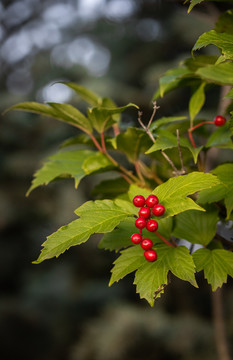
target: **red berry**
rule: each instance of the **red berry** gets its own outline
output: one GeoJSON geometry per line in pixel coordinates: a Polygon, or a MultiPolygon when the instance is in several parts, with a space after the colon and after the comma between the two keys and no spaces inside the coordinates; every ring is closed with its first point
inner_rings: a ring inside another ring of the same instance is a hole
{"type": "Polygon", "coordinates": [[[150,217],[151,216],[151,212],[150,208],[146,207],[142,207],[139,211],[139,213],[138,211],[140,217],[142,217],[146,219],[150,217]]]}
{"type": "Polygon", "coordinates": [[[152,240],[148,238],[144,238],[141,243],[141,245],[142,249],[146,250],[150,250],[152,248],[153,244],[152,240]]]}
{"type": "Polygon", "coordinates": [[[133,200],[133,204],[137,207],[143,207],[145,204],[145,199],[142,195],[138,195],[136,196],[135,196],[133,200]]]}
{"type": "Polygon", "coordinates": [[[226,118],[220,115],[219,115],[215,117],[214,122],[216,126],[223,126],[225,124],[226,120],[226,118]]]}
{"type": "Polygon", "coordinates": [[[135,244],[139,244],[142,240],[142,235],[141,235],[137,233],[133,234],[131,237],[131,241],[135,244]]]}
{"type": "Polygon", "coordinates": [[[151,249],[150,250],[146,250],[144,253],[144,255],[147,261],[154,262],[156,259],[157,261],[157,252],[156,254],[155,250],[151,249]]]}
{"type": "Polygon", "coordinates": [[[142,229],[146,226],[147,222],[145,218],[140,217],[136,219],[135,224],[135,225],[138,229],[142,229]]]}
{"type": "Polygon", "coordinates": [[[158,228],[158,223],[154,220],[148,220],[146,224],[146,229],[151,232],[155,232],[158,228]]]}
{"type": "Polygon", "coordinates": [[[146,200],[146,205],[151,208],[152,207],[157,204],[159,203],[159,201],[157,197],[158,196],[156,196],[152,194],[148,196],[146,200]]]}
{"type": "Polygon", "coordinates": [[[158,205],[155,205],[152,209],[153,214],[156,216],[161,216],[163,215],[165,211],[165,207],[161,204],[156,204],[158,205]]]}

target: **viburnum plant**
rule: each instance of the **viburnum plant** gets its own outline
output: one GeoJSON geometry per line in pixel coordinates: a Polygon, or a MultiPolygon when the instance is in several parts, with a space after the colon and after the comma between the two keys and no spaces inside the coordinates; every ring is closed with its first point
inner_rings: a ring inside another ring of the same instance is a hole
{"type": "MultiPolygon", "coordinates": [[[[222,149],[229,149],[232,153],[233,120],[232,116],[233,82],[233,11],[229,10],[220,16],[214,29],[201,35],[193,47],[192,56],[184,60],[181,65],[168,71],[160,78],[159,87],[153,98],[153,109],[151,118],[147,122],[138,106],[132,103],[118,108],[112,99],[101,97],[80,85],[70,82],[63,83],[75,91],[89,106],[85,115],[72,105],[51,102],[44,104],[33,102],[26,102],[15,105],[10,109],[27,111],[61,120],[79,129],[78,136],[68,140],[62,145],[62,149],[47,159],[41,169],[36,172],[27,195],[38,186],[47,184],[61,177],[73,177],[77,188],[81,180],[91,174],[111,172],[111,177],[99,183],[92,192],[92,196],[96,196],[97,200],[86,202],[75,211],[78,218],[49,236],[43,244],[43,248],[35,264],[59,256],[71,247],[84,243],[95,233],[104,234],[98,247],[119,253],[111,271],[110,286],[130,273],[135,272],[136,292],[152,306],[156,298],[162,294],[167,286],[169,273],[198,287],[195,277],[196,272],[204,270],[204,275],[214,291],[225,283],[228,275],[233,276],[233,242],[222,235],[224,229],[233,219],[233,163],[224,161],[221,154],[222,149]],[[190,88],[192,94],[189,101],[189,116],[158,117],[159,99],[179,87],[190,88]],[[216,112],[214,120],[198,115],[205,104],[205,95],[212,86],[221,87],[220,105],[227,102],[227,106],[220,106],[221,112],[216,112]],[[120,113],[133,106],[139,126],[122,129],[120,113]],[[196,51],[210,44],[215,45],[220,51],[220,56],[198,55],[196,51]],[[216,168],[210,168],[209,157],[213,148],[217,149],[220,163],[216,168]],[[190,248],[181,244],[181,239],[185,239],[190,244],[190,248]],[[193,244],[199,244],[199,249],[193,252],[193,244]],[[221,228],[221,234],[216,230],[221,228]]],[[[189,12],[194,5],[202,1],[191,1],[189,12]]]]}

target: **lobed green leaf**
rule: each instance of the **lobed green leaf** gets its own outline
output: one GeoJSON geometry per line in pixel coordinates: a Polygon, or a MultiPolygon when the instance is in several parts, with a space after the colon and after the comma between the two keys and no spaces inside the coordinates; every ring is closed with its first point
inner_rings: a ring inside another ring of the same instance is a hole
{"type": "Polygon", "coordinates": [[[195,266],[192,257],[189,253],[189,250],[185,247],[181,246],[177,247],[171,247],[164,245],[159,245],[155,248],[158,255],[158,257],[156,261],[152,263],[147,263],[139,268],[136,273],[134,283],[137,287],[137,293],[139,293],[141,298],[145,298],[149,303],[152,307],[154,305],[155,295],[157,291],[167,284],[167,275],[170,270],[174,275],[183,280],[190,282],[193,286],[197,287],[197,286],[194,274],[195,274],[195,266]]]}
{"type": "Polygon", "coordinates": [[[209,203],[217,202],[223,199],[227,210],[227,218],[228,220],[233,209],[233,163],[226,163],[219,166],[210,172],[215,175],[216,175],[219,180],[219,184],[217,184],[212,188],[201,191],[198,196],[198,203],[202,204],[209,203]]]}
{"type": "Polygon", "coordinates": [[[198,271],[204,270],[204,275],[208,282],[211,286],[213,291],[217,290],[217,288],[222,286],[223,284],[227,282],[227,276],[229,275],[233,278],[233,253],[229,251],[222,249],[217,249],[211,250],[204,248],[206,249],[200,249],[194,252],[193,255],[194,262],[198,271]]]}
{"type": "Polygon", "coordinates": [[[112,200],[97,200],[95,201],[88,201],[75,211],[75,212],[80,218],[61,228],[56,232],[49,236],[43,244],[43,248],[39,257],[34,263],[38,263],[56,256],[57,257],[73,246],[75,246],[87,241],[92,234],[97,233],[106,233],[111,231],[123,220],[130,216],[130,212],[118,206],[112,200]]]}
{"type": "Polygon", "coordinates": [[[186,196],[193,194],[198,191],[205,189],[207,189],[219,184],[220,182],[217,177],[211,174],[207,173],[193,172],[189,174],[176,177],[170,179],[166,182],[156,187],[152,193],[158,197],[160,202],[165,206],[166,210],[164,217],[174,216],[175,215],[188,210],[195,210],[206,211],[196,204],[192,199],[186,196]]]}
{"type": "Polygon", "coordinates": [[[226,62],[221,64],[213,65],[209,65],[205,67],[199,68],[196,72],[196,74],[200,76],[203,79],[209,82],[212,82],[221,85],[233,85],[233,63],[231,62],[226,62]]]}
{"type": "Polygon", "coordinates": [[[34,178],[32,184],[27,193],[28,196],[31,191],[38,187],[42,185],[46,185],[58,177],[65,176],[73,177],[75,180],[76,189],[80,181],[86,174],[82,166],[85,159],[86,159],[96,153],[89,150],[75,150],[73,151],[59,152],[56,154],[49,157],[44,164],[41,169],[40,169],[34,174],[34,178]]]}
{"type": "Polygon", "coordinates": [[[225,60],[227,59],[232,60],[233,58],[233,36],[232,34],[224,33],[219,33],[214,30],[205,33],[201,35],[195,44],[192,50],[193,51],[194,51],[201,48],[211,44],[215,45],[222,50],[222,53],[225,60]]]}
{"type": "Polygon", "coordinates": [[[193,210],[190,210],[183,213],[179,214],[175,217],[175,226],[172,234],[178,238],[184,239],[194,244],[201,244],[205,246],[209,244],[212,240],[216,233],[217,223],[219,219],[218,216],[218,212],[216,208],[211,208],[209,207],[206,212],[201,212],[193,210]]]}

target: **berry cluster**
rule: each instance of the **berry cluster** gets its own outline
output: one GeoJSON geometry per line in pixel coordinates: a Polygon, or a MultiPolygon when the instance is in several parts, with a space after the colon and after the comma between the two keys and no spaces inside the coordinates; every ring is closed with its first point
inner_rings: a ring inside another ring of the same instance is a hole
{"type": "Polygon", "coordinates": [[[145,228],[150,232],[155,232],[158,228],[158,222],[151,218],[151,216],[154,215],[158,217],[163,215],[165,211],[165,207],[161,204],[159,204],[159,200],[157,196],[151,194],[146,199],[141,195],[134,196],[133,203],[135,206],[140,208],[138,213],[139,217],[135,221],[135,226],[139,229],[139,233],[136,233],[131,236],[131,241],[135,244],[140,244],[144,251],[144,255],[147,261],[154,262],[157,258],[157,253],[152,249],[153,243],[150,238],[143,238],[142,233],[142,229],[145,228]]]}

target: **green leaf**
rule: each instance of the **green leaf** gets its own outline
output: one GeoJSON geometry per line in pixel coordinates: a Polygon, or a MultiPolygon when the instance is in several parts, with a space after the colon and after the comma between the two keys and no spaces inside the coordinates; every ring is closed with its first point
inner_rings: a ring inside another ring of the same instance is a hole
{"type": "Polygon", "coordinates": [[[118,135],[116,139],[116,141],[117,149],[125,154],[130,162],[134,163],[138,160],[140,153],[144,153],[151,145],[152,141],[151,140],[145,132],[144,130],[138,129],[134,127],[129,127],[125,132],[118,135]]]}
{"type": "Polygon", "coordinates": [[[195,6],[198,4],[199,4],[205,0],[190,0],[190,5],[188,9],[188,13],[190,13],[190,12],[193,8],[195,6]]]}
{"type": "Polygon", "coordinates": [[[131,241],[130,238],[133,233],[137,232],[137,230],[135,227],[135,218],[128,218],[120,223],[115,230],[110,233],[105,234],[101,240],[99,244],[99,248],[102,249],[110,250],[111,251],[115,250],[117,253],[120,249],[128,247],[133,245],[131,241]]]}
{"type": "Polygon", "coordinates": [[[228,148],[233,149],[233,145],[231,137],[232,137],[232,133],[229,129],[227,125],[220,127],[215,131],[211,134],[205,147],[209,148],[209,147],[228,148]]]}
{"type": "Polygon", "coordinates": [[[233,87],[227,94],[225,97],[225,98],[229,98],[233,99],[233,87]]]}
{"type": "MultiPolygon", "coordinates": [[[[13,106],[8,109],[7,111],[14,110],[19,110],[34,113],[51,117],[62,121],[70,124],[76,127],[87,130],[87,131],[91,131],[91,128],[87,118],[76,109],[75,108],[73,109],[77,110],[76,115],[77,116],[69,116],[63,112],[58,109],[55,108],[55,106],[52,107],[48,105],[36,103],[37,102],[23,102],[25,103],[20,103],[13,106]]],[[[61,106],[66,106],[66,104],[57,104],[61,106]]]]}
{"type": "Polygon", "coordinates": [[[218,216],[218,212],[216,208],[208,208],[206,212],[201,212],[193,210],[190,210],[180,214],[175,217],[175,227],[172,234],[178,238],[184,239],[194,244],[201,244],[205,246],[212,240],[216,233],[216,229],[218,220],[219,220],[218,216]]]}
{"type": "Polygon", "coordinates": [[[156,249],[158,256],[157,260],[152,263],[146,263],[138,269],[135,275],[135,279],[134,283],[137,287],[137,293],[139,293],[141,298],[145,298],[151,306],[154,306],[155,294],[162,286],[167,284],[167,275],[170,270],[174,275],[183,280],[188,281],[194,286],[197,287],[196,281],[194,276],[195,268],[192,257],[186,247],[181,246],[174,248],[163,245],[159,245],[156,249]]]}
{"type": "Polygon", "coordinates": [[[125,110],[130,107],[134,107],[138,109],[138,106],[134,104],[130,103],[125,106],[116,108],[109,107],[111,108],[97,107],[95,107],[91,109],[88,109],[88,117],[92,124],[95,129],[100,133],[104,131],[118,121],[114,116],[114,115],[119,114],[125,110]]]}
{"type": "Polygon", "coordinates": [[[76,145],[88,145],[92,147],[94,147],[93,141],[91,139],[86,133],[83,133],[79,135],[71,138],[69,138],[63,142],[60,146],[61,149],[64,148],[76,145]]]}
{"type": "MultiPolygon", "coordinates": [[[[164,150],[163,151],[167,149],[177,147],[177,137],[170,132],[166,130],[158,130],[156,133],[158,136],[154,144],[146,151],[146,155],[147,154],[160,150],[164,150]]],[[[202,148],[203,147],[193,148],[193,147],[186,138],[180,137],[180,143],[181,147],[184,147],[189,149],[193,156],[194,161],[196,164],[198,155],[202,148]]]]}
{"type": "Polygon", "coordinates": [[[191,172],[193,173],[172,178],[155,188],[155,189],[152,193],[158,197],[160,202],[165,206],[166,210],[164,217],[174,216],[175,215],[188,210],[195,210],[206,211],[197,205],[192,199],[187,197],[189,195],[201,190],[210,188],[220,183],[217,177],[211,174],[207,173],[195,172],[191,172]]]}
{"type": "Polygon", "coordinates": [[[217,84],[224,85],[233,85],[233,63],[231,62],[220,63],[222,64],[213,65],[209,65],[205,67],[201,68],[196,71],[196,74],[207,81],[213,82],[217,84]]]}
{"type": "Polygon", "coordinates": [[[200,84],[200,85],[193,94],[190,99],[189,103],[189,107],[190,119],[192,123],[193,121],[196,116],[200,111],[204,104],[205,100],[205,92],[204,90],[206,83],[204,82],[200,84]]]}
{"type": "Polygon", "coordinates": [[[46,185],[52,181],[56,178],[62,176],[69,176],[75,178],[75,187],[77,187],[80,181],[86,174],[82,167],[83,161],[90,156],[94,154],[94,152],[87,150],[77,150],[73,151],[59,152],[54,155],[49,157],[46,161],[42,168],[37,171],[34,175],[34,179],[31,186],[28,191],[27,196],[32,190],[41,185],[46,185]]]}
{"type": "Polygon", "coordinates": [[[92,191],[92,195],[100,195],[109,198],[113,197],[114,198],[119,195],[122,194],[127,193],[129,189],[129,183],[125,181],[122,177],[118,178],[106,180],[102,181],[100,184],[96,185],[94,189],[92,191]]]}
{"type": "Polygon", "coordinates": [[[204,190],[199,193],[198,198],[198,203],[202,204],[209,203],[217,202],[224,199],[224,201],[227,211],[227,218],[228,220],[233,209],[233,164],[228,164],[226,163],[219,166],[210,172],[215,175],[216,175],[220,182],[220,183],[213,187],[214,188],[204,190]]]}
{"type": "Polygon", "coordinates": [[[179,67],[181,68],[176,68],[169,70],[161,77],[159,81],[160,83],[160,96],[162,97],[167,93],[172,90],[178,87],[179,87],[181,80],[185,77],[189,76],[193,74],[190,70],[184,67],[179,67]]]}
{"type": "Polygon", "coordinates": [[[61,228],[56,232],[49,236],[43,244],[43,248],[39,257],[34,263],[38,263],[56,256],[57,257],[73,246],[78,245],[88,240],[91,235],[95,233],[105,233],[110,232],[123,220],[128,216],[131,215],[128,211],[119,207],[112,200],[98,200],[94,201],[88,201],[75,211],[75,212],[80,218],[61,228]]]}
{"type": "Polygon", "coordinates": [[[221,14],[215,26],[215,30],[219,33],[226,33],[233,34],[233,11],[231,10],[229,10],[222,14],[221,14]]]}
{"type": "Polygon", "coordinates": [[[206,66],[210,64],[215,64],[218,59],[218,57],[217,56],[203,55],[199,55],[194,57],[186,59],[184,62],[184,66],[185,64],[191,71],[196,72],[196,70],[202,67],[206,66]]]}
{"type": "Polygon", "coordinates": [[[207,249],[199,249],[193,253],[194,262],[198,271],[204,270],[204,275],[208,282],[211,286],[213,291],[217,290],[217,288],[222,286],[223,284],[227,282],[227,275],[233,276],[233,253],[229,251],[222,249],[211,250],[207,249]]]}
{"type": "Polygon", "coordinates": [[[110,287],[114,282],[118,282],[121,279],[125,277],[127,275],[136,270],[143,264],[146,262],[142,248],[139,246],[131,246],[131,247],[125,250],[121,251],[121,254],[113,264],[114,264],[114,266],[111,271],[112,273],[109,285],[110,287]]]}
{"type": "Polygon", "coordinates": [[[81,98],[89,104],[93,106],[101,106],[102,104],[102,98],[100,97],[95,93],[91,91],[85,87],[75,83],[71,82],[63,82],[63,84],[69,87],[75,91],[81,98]]]}
{"type": "Polygon", "coordinates": [[[165,125],[169,125],[169,124],[178,122],[182,122],[187,120],[187,116],[176,116],[172,117],[163,117],[153,122],[152,123],[150,127],[150,131],[152,131],[160,127],[164,127],[165,125]]]}
{"type": "Polygon", "coordinates": [[[56,110],[58,114],[69,122],[73,122],[76,123],[79,128],[90,133],[92,132],[92,127],[89,120],[77,109],[71,105],[67,104],[63,104],[50,102],[48,104],[54,109],[56,110]]]}
{"type": "Polygon", "coordinates": [[[192,50],[193,51],[197,50],[210,44],[215,45],[222,50],[222,53],[225,59],[233,60],[233,35],[226,33],[219,33],[214,30],[210,31],[205,33],[201,35],[195,44],[192,50]]]}
{"type": "Polygon", "coordinates": [[[100,170],[104,170],[106,171],[116,168],[112,163],[106,156],[105,154],[99,152],[92,153],[94,154],[90,156],[85,159],[83,163],[82,167],[86,175],[87,174],[88,175],[92,173],[96,172],[100,170]]]}
{"type": "Polygon", "coordinates": [[[131,185],[128,193],[130,201],[132,202],[134,197],[138,195],[141,195],[145,197],[145,198],[149,196],[151,193],[151,191],[145,188],[141,188],[136,185],[132,184],[134,185],[131,185]]]}

